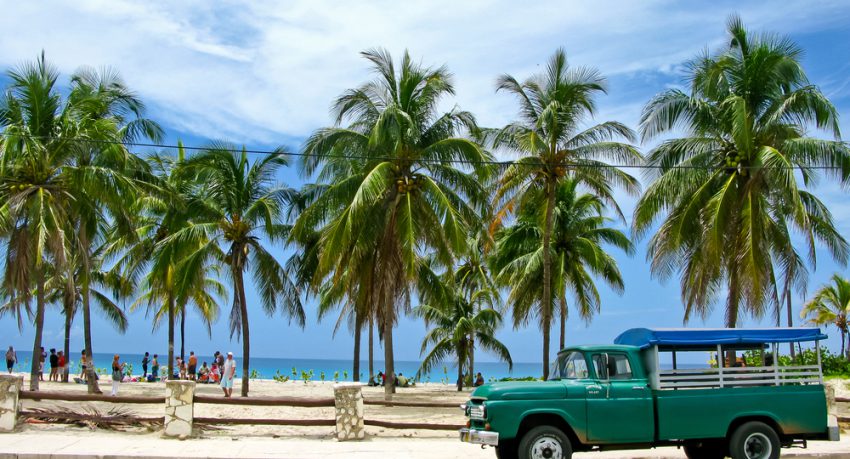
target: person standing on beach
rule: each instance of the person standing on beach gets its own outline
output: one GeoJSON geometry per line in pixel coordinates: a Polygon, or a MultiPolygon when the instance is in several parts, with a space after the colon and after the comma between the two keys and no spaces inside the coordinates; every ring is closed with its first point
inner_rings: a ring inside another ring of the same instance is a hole
{"type": "Polygon", "coordinates": [[[47,354],[44,349],[44,347],[40,347],[39,364],[39,374],[38,372],[39,381],[44,381],[43,376],[44,368],[47,356],[47,354]]]}
{"type": "Polygon", "coordinates": [[[16,353],[13,346],[9,346],[5,356],[8,373],[11,374],[15,364],[17,363],[17,358],[16,353]]]}
{"type": "Polygon", "coordinates": [[[221,386],[224,392],[224,396],[228,398],[232,395],[233,382],[235,375],[236,367],[236,363],[232,352],[228,352],[227,357],[224,363],[221,382],[221,386]]]}
{"type": "Polygon", "coordinates": [[[59,351],[57,355],[57,362],[59,369],[59,373],[57,376],[57,382],[61,374],[61,379],[64,383],[68,381],[67,377],[66,358],[63,351],[59,351]]]}
{"type": "Polygon", "coordinates": [[[81,372],[79,376],[80,380],[86,381],[87,377],[86,368],[87,370],[87,364],[86,353],[84,349],[81,353],[81,360],[80,358],[81,366],[81,372]]]}
{"type": "Polygon", "coordinates": [[[149,353],[147,352],[146,351],[142,360],[143,375],[143,379],[147,378],[148,365],[149,361],[149,353]]]}
{"type": "Polygon", "coordinates": [[[218,351],[216,351],[214,357],[215,355],[215,363],[217,364],[220,371],[223,370],[224,362],[224,355],[218,351]]]}
{"type": "Polygon", "coordinates": [[[188,360],[188,370],[187,375],[190,380],[195,380],[196,371],[197,365],[197,358],[192,350],[190,352],[190,356],[188,360]]]}
{"type": "Polygon", "coordinates": [[[158,356],[159,355],[155,354],[153,355],[151,371],[152,381],[155,382],[158,380],[159,374],[159,369],[158,356]]]}
{"type": "Polygon", "coordinates": [[[51,348],[50,351],[49,362],[50,366],[49,381],[58,381],[58,356],[56,352],[55,348],[51,348]]]}
{"type": "Polygon", "coordinates": [[[123,377],[124,368],[125,364],[119,361],[120,356],[116,354],[113,359],[112,366],[112,387],[111,396],[117,396],[118,394],[120,383],[123,377]]]}

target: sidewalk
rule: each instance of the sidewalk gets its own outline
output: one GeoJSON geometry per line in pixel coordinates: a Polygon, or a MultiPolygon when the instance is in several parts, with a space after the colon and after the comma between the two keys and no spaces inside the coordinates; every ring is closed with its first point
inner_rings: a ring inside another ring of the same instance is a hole
{"type": "MultiPolygon", "coordinates": [[[[493,449],[464,444],[452,439],[374,438],[360,442],[342,442],[315,439],[255,437],[241,438],[202,438],[182,441],[162,438],[159,433],[141,434],[96,431],[75,433],[43,432],[30,431],[0,435],[0,459],[32,459],[53,458],[57,459],[96,458],[110,459],[131,458],[241,458],[261,459],[268,458],[318,458],[327,459],[393,457],[423,459],[461,458],[465,459],[496,458],[493,449]]],[[[850,458],[850,437],[846,436],[841,442],[812,442],[809,449],[783,450],[783,458],[817,457],[822,458],[850,458]]],[[[650,458],[685,458],[683,452],[674,448],[661,448],[654,450],[575,454],[577,459],[650,458]]]]}

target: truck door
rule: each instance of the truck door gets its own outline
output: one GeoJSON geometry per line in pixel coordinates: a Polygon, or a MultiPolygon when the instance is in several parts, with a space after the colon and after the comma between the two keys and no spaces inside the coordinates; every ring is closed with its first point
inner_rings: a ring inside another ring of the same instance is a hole
{"type": "Polygon", "coordinates": [[[593,353],[591,357],[596,382],[587,387],[587,410],[588,438],[593,443],[636,443],[653,441],[655,426],[652,395],[645,379],[635,379],[632,370],[632,363],[625,352],[593,353]]]}

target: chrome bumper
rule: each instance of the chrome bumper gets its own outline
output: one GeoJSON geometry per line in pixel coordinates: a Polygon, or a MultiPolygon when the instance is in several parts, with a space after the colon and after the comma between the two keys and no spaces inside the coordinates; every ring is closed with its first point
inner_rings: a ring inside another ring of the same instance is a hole
{"type": "Polygon", "coordinates": [[[463,442],[493,446],[497,446],[499,441],[499,434],[496,432],[483,431],[474,429],[464,428],[459,430],[460,440],[463,442]]]}

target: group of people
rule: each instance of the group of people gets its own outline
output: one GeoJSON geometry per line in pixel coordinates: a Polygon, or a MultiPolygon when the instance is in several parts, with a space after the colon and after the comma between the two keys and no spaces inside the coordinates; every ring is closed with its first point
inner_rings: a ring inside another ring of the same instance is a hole
{"type": "MultiPolygon", "coordinates": [[[[45,364],[49,363],[50,369],[48,377],[50,381],[54,381],[58,382],[68,373],[68,364],[67,359],[63,351],[51,348],[49,357],[43,346],[41,347],[39,356],[38,377],[40,381],[45,381],[43,376],[45,364]]],[[[12,373],[18,362],[17,354],[13,346],[9,346],[5,354],[6,364],[8,373],[12,373]]]]}
{"type": "MultiPolygon", "coordinates": [[[[397,376],[394,375],[392,379],[393,383],[396,387],[409,387],[415,384],[415,381],[413,381],[404,376],[400,371],[397,376]]],[[[370,377],[367,386],[384,386],[386,383],[387,375],[380,371],[374,377],[370,377]]]]}
{"type": "MultiPolygon", "coordinates": [[[[226,397],[230,397],[232,393],[233,380],[235,376],[236,362],[231,351],[226,356],[217,350],[214,354],[211,366],[205,361],[198,368],[198,359],[194,352],[190,351],[189,359],[175,358],[175,373],[168,379],[177,380],[190,380],[202,383],[220,383],[226,397]]],[[[159,380],[160,368],[157,353],[151,358],[149,353],[145,352],[142,362],[143,378],[150,382],[159,380]],[[149,364],[152,372],[148,374],[149,364]]]]}
{"type": "MultiPolygon", "coordinates": [[[[235,377],[236,365],[232,352],[228,352],[226,356],[218,351],[214,353],[212,365],[208,366],[207,361],[203,362],[201,368],[197,367],[198,359],[193,350],[185,361],[179,357],[176,358],[176,371],[170,379],[184,379],[196,381],[203,383],[220,383],[226,397],[230,397],[232,393],[233,381],[235,377]]],[[[42,346],[39,356],[39,367],[38,376],[40,381],[44,381],[44,368],[46,362],[50,364],[49,380],[59,382],[68,374],[70,364],[64,352],[51,348],[48,354],[42,346]]],[[[111,365],[112,395],[117,395],[121,382],[133,380],[132,375],[126,374],[127,364],[120,361],[120,355],[115,354],[111,365]]],[[[157,353],[151,357],[149,353],[145,352],[142,362],[143,375],[140,380],[151,382],[159,380],[160,370],[159,357],[157,353]]],[[[81,350],[80,359],[81,371],[79,377],[73,379],[79,383],[85,383],[88,377],[89,362],[85,350],[81,350]]],[[[12,373],[18,362],[17,354],[13,346],[9,346],[5,354],[7,369],[8,373],[12,373]]]]}

